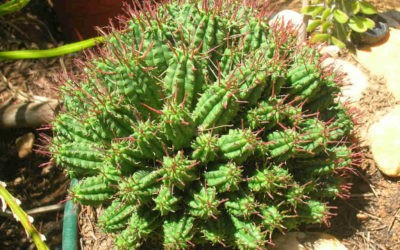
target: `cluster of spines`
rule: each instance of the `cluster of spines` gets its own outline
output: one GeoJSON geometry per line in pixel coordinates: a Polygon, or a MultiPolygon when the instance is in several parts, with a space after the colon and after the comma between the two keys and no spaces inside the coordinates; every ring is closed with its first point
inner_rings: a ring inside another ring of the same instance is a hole
{"type": "Polygon", "coordinates": [[[333,174],[350,166],[352,154],[344,139],[351,131],[351,122],[344,109],[334,102],[334,94],[339,91],[332,76],[326,76],[319,69],[317,53],[311,49],[294,47],[290,37],[277,37],[255,10],[243,8],[236,4],[222,5],[222,1],[201,4],[166,4],[157,10],[150,7],[127,22],[128,31],[124,33],[114,32],[100,56],[89,59],[81,79],[74,79],[62,89],[67,111],[59,116],[54,123],[56,135],[51,147],[56,162],[65,166],[71,176],[81,178],[80,183],[70,193],[76,201],[89,205],[110,204],[101,217],[99,223],[105,231],[117,233],[116,245],[123,249],[161,241],[166,249],[183,249],[199,244],[217,244],[244,249],[265,247],[275,230],[295,229],[300,223],[324,223],[330,214],[324,200],[340,194],[342,185],[333,174]],[[315,193],[315,188],[327,191],[325,195],[315,193]]]}

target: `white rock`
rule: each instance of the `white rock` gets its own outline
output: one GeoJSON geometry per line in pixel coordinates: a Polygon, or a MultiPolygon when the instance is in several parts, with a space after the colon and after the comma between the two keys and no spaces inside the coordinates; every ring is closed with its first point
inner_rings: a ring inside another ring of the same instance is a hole
{"type": "Polygon", "coordinates": [[[341,88],[341,95],[338,101],[353,103],[359,101],[362,96],[362,92],[367,88],[368,84],[368,79],[366,75],[358,68],[353,64],[349,62],[345,61],[341,59],[327,58],[322,63],[322,67],[333,67],[335,73],[344,74],[344,76],[341,88]]]}
{"type": "Polygon", "coordinates": [[[312,233],[306,232],[308,233],[298,232],[291,232],[284,235],[280,236],[274,241],[276,245],[273,249],[276,250],[347,250],[347,248],[338,240],[333,236],[328,234],[322,233],[312,233]]]}
{"type": "Polygon", "coordinates": [[[324,46],[320,49],[320,53],[323,55],[330,56],[330,57],[334,57],[334,58],[339,56],[340,52],[340,48],[334,45],[327,45],[329,46],[324,46]]]}
{"type": "Polygon", "coordinates": [[[295,29],[301,29],[304,27],[303,20],[303,15],[295,11],[291,10],[283,10],[279,12],[269,21],[269,26],[279,25],[283,25],[283,27],[281,28],[292,27],[295,29]]]}
{"type": "Polygon", "coordinates": [[[374,124],[369,128],[368,135],[370,146],[371,151],[378,168],[386,175],[392,177],[400,177],[400,109],[400,105],[397,105],[394,109],[381,118],[378,122],[374,124]]]}

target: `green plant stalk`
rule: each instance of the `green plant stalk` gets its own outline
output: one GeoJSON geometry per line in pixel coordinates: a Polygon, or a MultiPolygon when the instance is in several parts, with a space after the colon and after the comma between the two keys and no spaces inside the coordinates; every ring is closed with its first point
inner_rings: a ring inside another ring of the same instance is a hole
{"type": "Polygon", "coordinates": [[[31,0],[13,0],[9,1],[0,5],[0,17],[20,10],[27,5],[30,1],[31,0]]]}
{"type": "Polygon", "coordinates": [[[44,236],[37,231],[37,230],[32,224],[28,216],[22,208],[17,204],[16,199],[16,198],[11,195],[7,190],[5,187],[5,183],[1,182],[0,183],[0,199],[2,200],[3,206],[3,210],[5,207],[5,203],[9,206],[16,219],[20,221],[22,225],[25,229],[27,233],[32,239],[38,250],[45,250],[49,249],[45,243],[43,241],[44,236]]]}
{"type": "MultiPolygon", "coordinates": [[[[339,40],[344,41],[346,41],[346,44],[348,44],[348,37],[346,33],[346,29],[344,26],[344,24],[342,24],[334,20],[334,32],[333,32],[339,40]]],[[[344,1],[342,0],[340,0],[336,2],[338,9],[342,10],[347,14],[349,15],[351,11],[349,13],[348,7],[344,1]]]]}
{"type": "Polygon", "coordinates": [[[337,22],[335,22],[335,28],[333,32],[334,35],[341,41],[345,41],[345,42],[348,46],[349,41],[348,37],[349,37],[346,33],[346,29],[343,24],[341,24],[337,22]]]}
{"type": "Polygon", "coordinates": [[[96,37],[77,42],[64,45],[59,47],[43,50],[26,50],[6,51],[0,52],[0,59],[14,60],[25,59],[33,59],[53,57],[60,56],[71,53],[75,52],[80,51],[87,48],[92,47],[98,44],[105,42],[106,37],[101,36],[96,37]]]}

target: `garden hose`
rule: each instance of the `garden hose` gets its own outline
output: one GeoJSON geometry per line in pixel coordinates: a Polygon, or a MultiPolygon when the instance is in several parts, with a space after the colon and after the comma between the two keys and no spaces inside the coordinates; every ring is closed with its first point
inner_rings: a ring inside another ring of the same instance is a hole
{"type": "MultiPolygon", "coordinates": [[[[77,248],[77,216],[79,207],[70,200],[66,203],[66,205],[64,211],[63,223],[62,242],[62,249],[65,250],[76,250],[77,248]]],[[[77,182],[77,178],[76,180],[75,178],[71,180],[70,187],[71,189],[77,182]]]]}

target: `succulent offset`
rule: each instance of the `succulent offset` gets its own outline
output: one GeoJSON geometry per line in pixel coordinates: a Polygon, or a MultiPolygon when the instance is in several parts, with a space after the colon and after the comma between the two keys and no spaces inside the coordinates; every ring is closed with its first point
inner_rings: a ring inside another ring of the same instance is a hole
{"type": "Polygon", "coordinates": [[[297,45],[294,37],[284,30],[269,27],[267,17],[259,8],[234,1],[206,1],[202,2],[170,3],[133,12],[123,32],[114,29],[103,49],[87,58],[80,75],[70,78],[61,90],[66,110],[53,123],[55,135],[50,147],[55,163],[65,167],[70,177],[78,178],[79,182],[71,191],[71,198],[82,204],[107,207],[97,222],[105,232],[115,233],[115,245],[121,249],[134,249],[143,246],[162,246],[167,249],[182,249],[217,245],[241,249],[263,249],[269,246],[274,232],[296,229],[299,225],[326,222],[330,217],[328,201],[345,191],[340,175],[352,164],[352,154],[347,138],[352,128],[352,122],[345,109],[334,100],[339,91],[336,77],[319,68],[320,56],[314,48],[297,45]]]}

